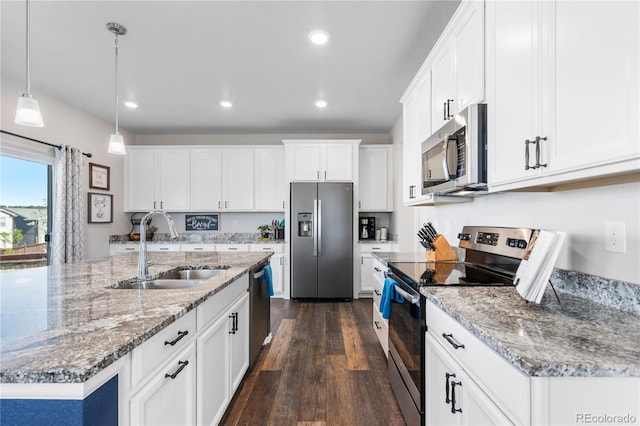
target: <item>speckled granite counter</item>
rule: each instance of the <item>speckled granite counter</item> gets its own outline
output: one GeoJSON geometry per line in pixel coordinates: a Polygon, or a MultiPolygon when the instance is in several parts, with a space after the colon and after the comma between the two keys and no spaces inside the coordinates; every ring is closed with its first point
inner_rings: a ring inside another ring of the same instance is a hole
{"type": "Polygon", "coordinates": [[[131,351],[153,335],[215,294],[252,268],[266,261],[272,253],[265,252],[230,253],[224,252],[197,253],[186,252],[148,253],[149,271],[154,277],[175,268],[229,266],[227,270],[195,287],[171,290],[129,290],[105,288],[118,282],[135,278],[138,255],[134,253],[110,257],[106,259],[59,266],[52,266],[2,274],[0,286],[1,298],[1,359],[0,383],[82,383],[131,351]]]}
{"type": "MultiPolygon", "coordinates": [[[[640,317],[628,309],[623,310],[564,292],[559,292],[560,304],[549,288],[540,304],[528,303],[519,295],[514,287],[426,287],[421,290],[426,298],[441,308],[487,345],[528,376],[553,377],[569,376],[590,377],[640,377],[640,317]]],[[[376,257],[385,262],[424,262],[423,253],[374,253],[376,257]]],[[[640,286],[625,282],[626,305],[640,305],[640,286]]],[[[553,276],[556,288],[575,287],[577,283],[559,283],[564,274],[556,271],[553,276]]],[[[584,294],[588,294],[589,280],[583,280],[584,294]]],[[[617,286],[611,286],[619,293],[617,286]]],[[[606,290],[600,285],[601,292],[606,290]]]]}

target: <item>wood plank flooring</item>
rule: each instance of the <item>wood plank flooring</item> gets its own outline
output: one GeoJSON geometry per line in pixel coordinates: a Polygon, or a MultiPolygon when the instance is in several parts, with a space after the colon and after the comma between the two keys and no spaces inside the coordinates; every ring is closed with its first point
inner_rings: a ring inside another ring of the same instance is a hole
{"type": "Polygon", "coordinates": [[[262,349],[254,366],[245,376],[221,423],[226,426],[239,425],[284,425],[307,426],[360,425],[401,426],[405,424],[387,379],[387,360],[382,351],[371,325],[372,299],[361,299],[350,302],[297,302],[281,299],[271,299],[271,320],[272,342],[262,349]]]}

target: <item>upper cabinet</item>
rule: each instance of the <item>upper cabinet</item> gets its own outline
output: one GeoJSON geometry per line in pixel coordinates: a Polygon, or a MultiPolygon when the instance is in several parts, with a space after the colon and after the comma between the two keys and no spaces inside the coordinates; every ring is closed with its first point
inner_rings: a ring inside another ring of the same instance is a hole
{"type": "Polygon", "coordinates": [[[427,60],[430,65],[432,94],[431,113],[433,131],[437,130],[457,113],[468,105],[482,101],[484,96],[484,1],[468,1],[461,4],[427,60]]]}
{"type": "Polygon", "coordinates": [[[216,211],[282,211],[284,207],[284,149],[280,146],[195,146],[173,147],[148,146],[137,147],[129,148],[125,161],[125,211],[148,211],[152,209],[161,209],[174,212],[183,211],[199,212],[216,211]]]}
{"type": "Polygon", "coordinates": [[[359,210],[364,212],[387,211],[393,211],[393,145],[362,145],[359,150],[359,210]]]}
{"type": "Polygon", "coordinates": [[[282,140],[285,147],[285,167],[287,176],[286,180],[290,182],[301,181],[354,181],[358,172],[358,148],[359,140],[282,140]]]}
{"type": "Polygon", "coordinates": [[[190,160],[189,150],[182,148],[167,148],[129,147],[125,160],[125,211],[148,211],[154,209],[160,209],[174,211],[187,211],[190,207],[189,176],[190,160]]]}
{"type": "Polygon", "coordinates": [[[591,180],[604,176],[638,171],[640,150],[638,142],[640,135],[639,106],[640,4],[636,2],[544,2],[533,1],[510,2],[487,2],[487,83],[489,162],[489,185],[491,191],[540,186],[551,186],[581,180],[591,180]]]}

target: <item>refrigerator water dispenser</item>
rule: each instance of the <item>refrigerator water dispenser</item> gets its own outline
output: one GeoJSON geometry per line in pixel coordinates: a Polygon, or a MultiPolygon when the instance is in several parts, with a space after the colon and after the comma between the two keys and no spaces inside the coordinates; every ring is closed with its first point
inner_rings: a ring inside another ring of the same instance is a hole
{"type": "Polygon", "coordinates": [[[313,230],[313,217],[312,213],[298,213],[298,237],[313,237],[312,228],[313,230]]]}

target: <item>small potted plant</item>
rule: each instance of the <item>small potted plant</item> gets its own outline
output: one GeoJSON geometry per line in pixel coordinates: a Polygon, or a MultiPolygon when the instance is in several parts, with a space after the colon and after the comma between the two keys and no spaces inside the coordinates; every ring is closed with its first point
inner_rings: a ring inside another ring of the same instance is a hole
{"type": "Polygon", "coordinates": [[[269,235],[271,230],[271,226],[265,224],[258,226],[257,230],[258,229],[260,231],[261,235],[260,239],[265,241],[268,240],[269,240],[269,235]]]}

